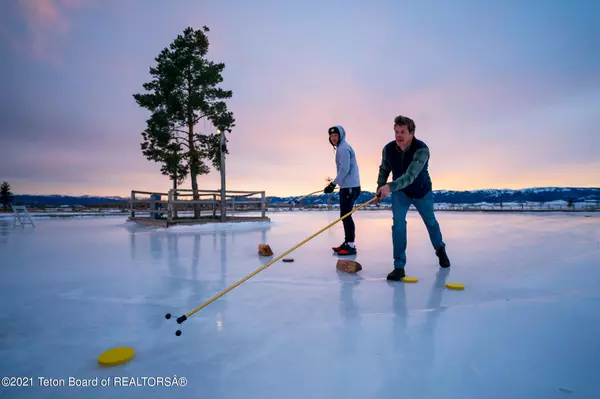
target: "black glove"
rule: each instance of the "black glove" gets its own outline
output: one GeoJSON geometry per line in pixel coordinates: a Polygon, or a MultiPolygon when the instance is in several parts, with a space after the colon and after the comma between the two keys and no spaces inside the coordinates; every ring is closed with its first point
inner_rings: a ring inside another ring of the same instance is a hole
{"type": "Polygon", "coordinates": [[[335,184],[331,183],[324,189],[324,193],[328,194],[333,192],[336,186],[335,184]]]}

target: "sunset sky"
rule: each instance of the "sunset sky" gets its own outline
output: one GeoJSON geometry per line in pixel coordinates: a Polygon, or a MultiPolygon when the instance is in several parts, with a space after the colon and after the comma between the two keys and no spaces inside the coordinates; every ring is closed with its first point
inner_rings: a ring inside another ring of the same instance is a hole
{"type": "MultiPolygon", "coordinates": [[[[0,6],[0,181],[9,181],[15,194],[128,195],[132,189],[166,192],[172,185],[159,171],[160,165],[146,160],[140,151],[141,135],[150,112],[137,106],[132,95],[143,91],[142,84],[150,79],[148,70],[157,54],[188,26],[211,28],[209,59],[226,63],[222,87],[234,91],[229,106],[236,118],[236,127],[230,135],[226,188],[233,190],[266,190],[268,195],[301,195],[325,187],[327,177],[335,177],[335,154],[326,134],[331,125],[342,124],[357,155],[363,190],[375,191],[382,146],[393,139],[393,118],[400,113],[416,120],[416,136],[427,143],[431,150],[430,171],[435,189],[464,190],[484,188],[516,188],[549,186],[600,187],[600,1],[528,0],[331,1],[85,0],[2,0],[0,6]]],[[[199,177],[200,189],[218,189],[220,180],[218,171],[199,177]]],[[[212,127],[200,123],[199,128],[208,132],[212,127]]]]}

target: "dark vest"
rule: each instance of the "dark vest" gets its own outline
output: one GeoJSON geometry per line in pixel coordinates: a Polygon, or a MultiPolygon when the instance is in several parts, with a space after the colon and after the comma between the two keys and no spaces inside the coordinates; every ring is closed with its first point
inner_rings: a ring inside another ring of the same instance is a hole
{"type": "MultiPolygon", "coordinates": [[[[428,148],[425,143],[413,137],[412,145],[403,152],[398,148],[395,141],[388,143],[385,148],[386,153],[386,157],[392,169],[392,179],[395,180],[407,171],[408,167],[412,161],[415,152],[421,148],[428,148]]],[[[432,187],[430,176],[428,172],[428,160],[419,174],[413,182],[402,190],[406,195],[412,198],[422,198],[431,191],[432,187]]]]}

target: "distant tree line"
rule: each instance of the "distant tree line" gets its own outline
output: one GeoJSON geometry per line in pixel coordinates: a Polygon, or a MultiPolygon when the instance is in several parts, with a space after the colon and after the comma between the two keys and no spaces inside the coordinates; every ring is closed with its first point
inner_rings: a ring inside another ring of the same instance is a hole
{"type": "Polygon", "coordinates": [[[8,182],[4,181],[0,187],[0,203],[2,204],[2,208],[4,211],[8,210],[9,205],[12,203],[14,196],[13,198],[13,193],[11,192],[11,188],[8,182]]]}

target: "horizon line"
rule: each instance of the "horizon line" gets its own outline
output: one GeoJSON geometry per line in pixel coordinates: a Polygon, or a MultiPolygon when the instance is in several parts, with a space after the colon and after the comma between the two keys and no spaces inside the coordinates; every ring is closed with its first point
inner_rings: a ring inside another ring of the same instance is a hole
{"type": "MultiPolygon", "coordinates": [[[[533,186],[531,187],[525,187],[516,189],[506,188],[492,188],[470,189],[459,190],[451,189],[434,189],[433,192],[455,192],[459,193],[464,192],[491,191],[489,190],[508,191],[517,191],[541,189],[600,189],[600,187],[565,186],[533,186]]],[[[11,196],[34,196],[49,197],[53,196],[64,197],[78,197],[115,198],[122,198],[126,199],[128,198],[121,195],[95,195],[85,194],[77,195],[55,194],[38,194],[23,193],[19,194],[14,194],[11,196]]],[[[266,197],[278,197],[283,198],[304,196],[305,194],[297,194],[293,195],[288,195],[284,196],[280,195],[266,195],[266,197]]],[[[313,194],[309,196],[325,195],[325,193],[313,194]]],[[[360,193],[373,192],[375,191],[365,190],[360,193]]],[[[339,191],[334,192],[339,194],[339,191]]]]}

